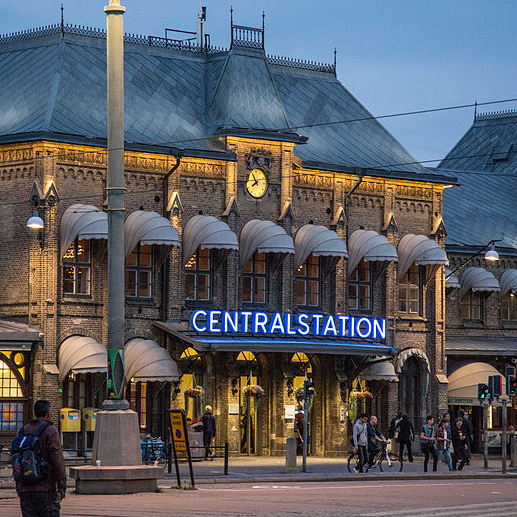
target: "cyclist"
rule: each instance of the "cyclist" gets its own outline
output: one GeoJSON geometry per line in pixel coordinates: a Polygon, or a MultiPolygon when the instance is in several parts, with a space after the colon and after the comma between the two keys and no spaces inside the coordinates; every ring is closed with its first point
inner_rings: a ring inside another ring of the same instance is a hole
{"type": "Polygon", "coordinates": [[[369,468],[373,468],[373,463],[376,455],[380,449],[378,442],[388,443],[388,441],[383,435],[379,428],[377,416],[371,415],[369,422],[367,424],[368,442],[369,468]]]}

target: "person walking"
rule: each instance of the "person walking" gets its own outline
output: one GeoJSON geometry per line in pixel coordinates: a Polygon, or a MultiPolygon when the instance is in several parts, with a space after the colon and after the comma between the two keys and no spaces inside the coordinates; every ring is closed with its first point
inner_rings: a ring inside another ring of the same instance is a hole
{"type": "Polygon", "coordinates": [[[424,472],[427,472],[428,463],[430,454],[433,458],[433,472],[437,470],[437,455],[435,447],[436,443],[436,430],[434,426],[434,419],[432,415],[427,415],[427,423],[423,425],[420,436],[421,438],[421,445],[422,451],[424,455],[424,472]]]}
{"type": "Polygon", "coordinates": [[[48,469],[43,477],[31,483],[16,480],[16,489],[20,502],[20,506],[23,517],[60,517],[60,501],[66,496],[66,474],[64,460],[58,431],[52,423],[51,416],[51,403],[46,400],[38,400],[34,405],[34,418],[20,430],[19,436],[38,436],[39,456],[48,465],[48,469]]]}
{"type": "Polygon", "coordinates": [[[466,446],[467,458],[466,465],[470,465],[471,455],[471,449],[473,441],[473,426],[472,422],[468,418],[468,416],[462,408],[458,412],[458,416],[463,419],[462,430],[466,437],[466,446]]]}
{"type": "Polygon", "coordinates": [[[453,470],[459,470],[461,471],[468,460],[467,451],[466,452],[467,446],[466,437],[464,433],[462,428],[463,424],[463,419],[457,418],[455,421],[455,425],[452,426],[451,435],[454,451],[452,461],[453,470]],[[460,460],[459,466],[457,466],[458,460],[460,460]]]}
{"type": "Polygon", "coordinates": [[[443,419],[440,424],[436,432],[437,442],[436,440],[437,457],[447,464],[449,471],[453,470],[451,457],[450,452],[450,446],[451,442],[450,433],[450,426],[447,420],[443,419]]]}
{"type": "Polygon", "coordinates": [[[353,428],[353,443],[355,451],[358,453],[359,459],[359,463],[356,472],[363,473],[363,467],[368,464],[368,431],[367,426],[368,418],[366,413],[362,413],[357,420],[353,428]]]}
{"type": "Polygon", "coordinates": [[[388,432],[388,438],[391,439],[397,438],[397,435],[396,428],[398,424],[401,421],[403,413],[400,410],[396,415],[391,421],[389,425],[388,432]]]}
{"type": "Polygon", "coordinates": [[[414,439],[414,430],[412,424],[409,420],[407,415],[403,414],[401,419],[396,426],[395,431],[398,435],[397,440],[399,444],[399,455],[401,463],[403,460],[404,445],[407,449],[408,455],[408,461],[413,463],[412,446],[412,442],[414,439]]]}
{"type": "Polygon", "coordinates": [[[205,458],[206,460],[209,456],[212,460],[215,454],[211,449],[211,444],[212,438],[215,438],[216,432],[216,425],[215,418],[213,414],[213,410],[210,405],[206,405],[204,414],[203,414],[201,419],[203,426],[203,444],[205,451],[205,458]]]}

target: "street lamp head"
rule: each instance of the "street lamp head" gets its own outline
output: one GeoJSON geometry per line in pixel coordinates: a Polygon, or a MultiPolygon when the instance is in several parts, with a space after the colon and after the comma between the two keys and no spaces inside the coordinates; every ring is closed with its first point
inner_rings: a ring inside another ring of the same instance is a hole
{"type": "Polygon", "coordinates": [[[499,260],[499,255],[495,248],[494,244],[492,244],[489,249],[485,254],[485,260],[494,262],[499,260]]]}
{"type": "Polygon", "coordinates": [[[34,229],[43,229],[44,227],[44,223],[39,214],[37,210],[38,209],[34,209],[32,217],[28,219],[26,226],[29,228],[34,229]]]}

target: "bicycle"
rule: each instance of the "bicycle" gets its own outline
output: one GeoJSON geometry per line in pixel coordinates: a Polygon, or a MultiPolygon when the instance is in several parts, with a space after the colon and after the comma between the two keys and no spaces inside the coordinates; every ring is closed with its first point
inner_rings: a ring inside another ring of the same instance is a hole
{"type": "Polygon", "coordinates": [[[148,434],[145,440],[141,440],[141,444],[142,462],[145,464],[153,464],[156,466],[165,467],[166,462],[165,447],[165,443],[161,439],[161,437],[155,438],[148,434]]]}
{"type": "MultiPolygon", "coordinates": [[[[363,466],[363,470],[367,472],[370,468],[378,466],[380,472],[388,472],[391,470],[401,472],[403,469],[403,462],[401,461],[399,456],[387,450],[387,446],[389,442],[382,442],[382,445],[375,455],[373,462],[371,462],[372,467],[365,465],[363,466]]],[[[358,469],[360,459],[358,453],[354,451],[349,457],[347,464],[348,470],[351,474],[356,471],[353,469],[358,469]]]]}

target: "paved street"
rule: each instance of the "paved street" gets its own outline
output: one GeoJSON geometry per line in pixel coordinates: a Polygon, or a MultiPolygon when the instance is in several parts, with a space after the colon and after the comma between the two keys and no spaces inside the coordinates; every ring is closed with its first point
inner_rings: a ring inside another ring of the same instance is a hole
{"type": "MultiPolygon", "coordinates": [[[[62,516],[98,517],[103,516],[119,517],[226,516],[284,517],[295,515],[308,515],[322,517],[354,516],[371,517],[420,516],[434,516],[442,513],[448,517],[515,516],[517,507],[516,482],[512,480],[434,480],[430,478],[424,481],[384,482],[379,481],[339,483],[263,484],[204,485],[195,491],[165,489],[162,493],[116,496],[81,496],[70,494],[63,503],[62,516]]],[[[2,501],[2,517],[12,517],[20,515],[16,499],[2,501]]]]}

